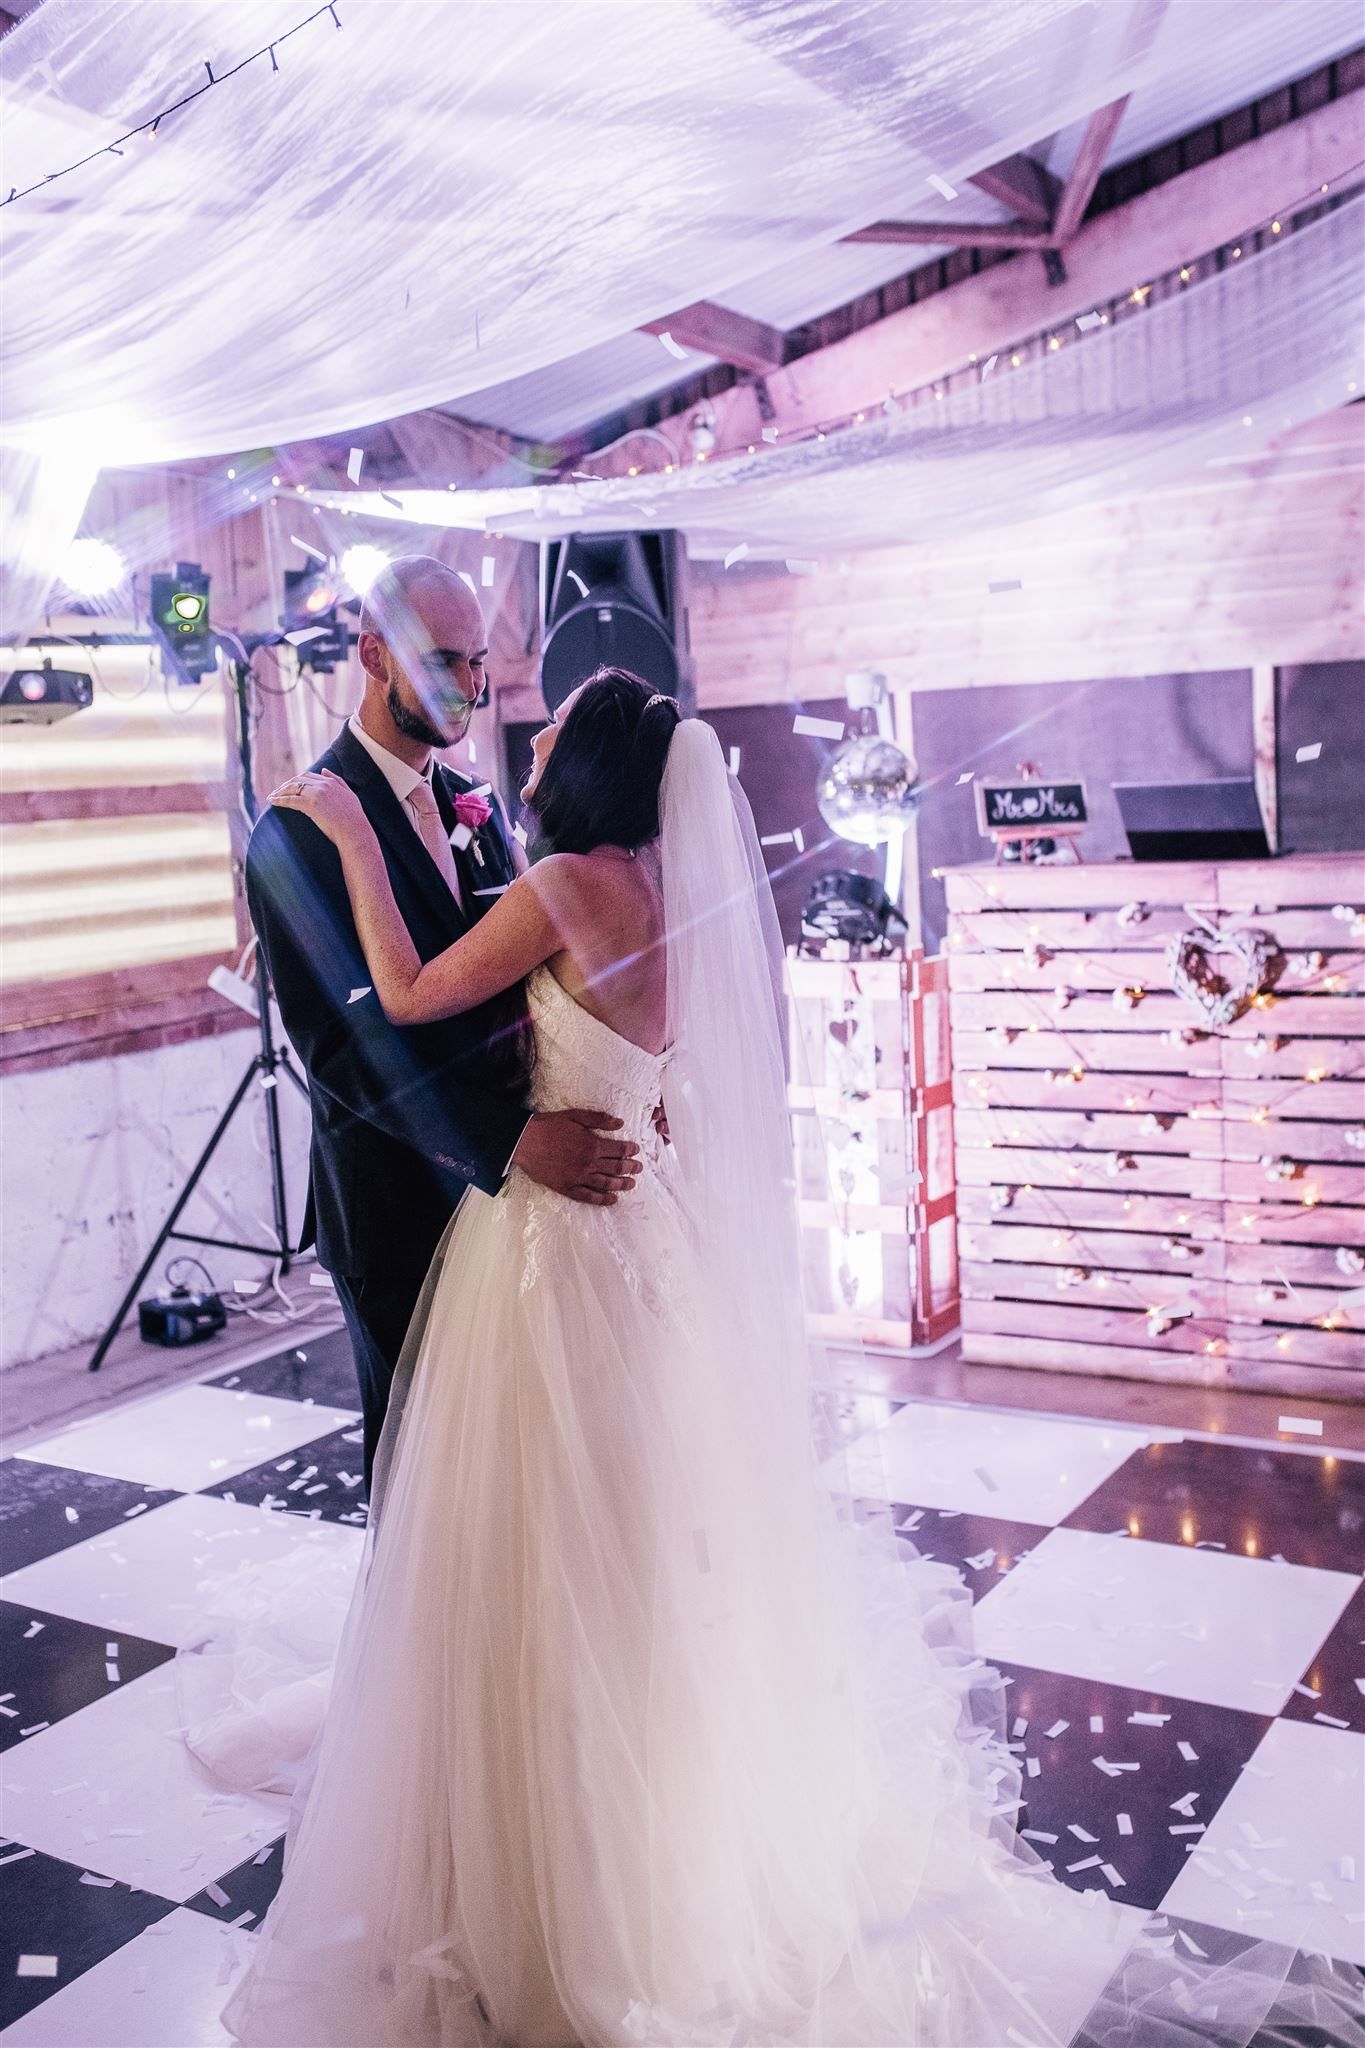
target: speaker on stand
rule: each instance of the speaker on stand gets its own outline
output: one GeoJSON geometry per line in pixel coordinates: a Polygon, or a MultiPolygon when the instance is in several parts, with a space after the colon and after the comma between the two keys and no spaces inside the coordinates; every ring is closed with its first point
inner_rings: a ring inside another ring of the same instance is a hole
{"type": "Polygon", "coordinates": [[[562,537],[543,542],[540,569],[541,654],[540,681],[547,708],[553,714],[571,691],[600,665],[619,666],[637,673],[657,691],[676,697],[685,716],[695,711],[695,689],[690,653],[686,600],[686,542],[680,533],[670,531],[562,537]]]}

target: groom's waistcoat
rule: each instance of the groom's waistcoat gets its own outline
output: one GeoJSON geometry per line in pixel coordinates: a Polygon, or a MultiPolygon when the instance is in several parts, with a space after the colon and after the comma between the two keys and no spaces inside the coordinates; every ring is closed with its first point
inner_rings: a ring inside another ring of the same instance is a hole
{"type": "MultiPolygon", "coordinates": [[[[321,1265],[344,1276],[423,1272],[460,1196],[471,1182],[492,1194],[500,1186],[528,1113],[522,1087],[497,1080],[489,1033],[505,1021],[505,1006],[482,1008],[433,1024],[402,1029],[387,1022],[371,984],[335,846],[300,812],[266,808],[253,831],[246,862],[247,897],[286,1030],[308,1077],[313,1123],[309,1196],[300,1246],[316,1242],[321,1265]]],[[[314,767],[333,770],[354,788],[378,836],[398,907],[423,963],[459,939],[469,924],[378,767],[345,728],[314,767]]],[[[452,846],[465,903],[477,918],[516,874],[497,810],[466,848],[452,846]]],[[[455,827],[454,797],[474,784],[438,764],[431,784],[447,833],[455,827]]]]}

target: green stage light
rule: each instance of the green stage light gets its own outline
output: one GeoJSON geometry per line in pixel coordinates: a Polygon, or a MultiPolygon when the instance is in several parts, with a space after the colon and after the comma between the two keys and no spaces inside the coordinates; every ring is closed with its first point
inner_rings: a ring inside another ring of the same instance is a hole
{"type": "Polygon", "coordinates": [[[179,562],[173,572],[156,572],[151,576],[150,627],[162,647],[164,669],[183,683],[195,683],[217,667],[217,642],[210,625],[209,606],[210,578],[198,564],[179,562]]]}

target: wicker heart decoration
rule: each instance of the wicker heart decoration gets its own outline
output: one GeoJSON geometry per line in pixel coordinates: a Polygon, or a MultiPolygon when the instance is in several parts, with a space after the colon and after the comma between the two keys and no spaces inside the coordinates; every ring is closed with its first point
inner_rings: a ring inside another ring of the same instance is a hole
{"type": "Polygon", "coordinates": [[[1254,998],[1276,982],[1286,962],[1272,935],[1260,929],[1246,928],[1210,936],[1190,929],[1173,936],[1167,947],[1166,960],[1175,992],[1195,1012],[1206,1029],[1225,1029],[1249,1008],[1254,998]],[[1216,973],[1211,959],[1228,954],[1240,963],[1241,972],[1236,981],[1216,973]]]}

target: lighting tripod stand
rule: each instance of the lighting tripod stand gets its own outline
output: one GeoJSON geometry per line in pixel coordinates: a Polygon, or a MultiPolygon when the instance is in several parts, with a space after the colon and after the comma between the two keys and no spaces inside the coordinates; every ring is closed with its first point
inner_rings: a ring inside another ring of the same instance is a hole
{"type": "MultiPolygon", "coordinates": [[[[308,1101],[308,1089],[285,1048],[276,1045],[271,1019],[269,982],[265,962],[257,950],[257,1001],[258,1045],[204,1149],[190,1171],[153,1244],[91,1356],[87,1370],[97,1372],[165,1244],[174,1241],[259,1255],[277,1261],[281,1274],[289,1272],[294,1256],[290,1240],[277,1091],[279,1075],[283,1074],[308,1101]],[[254,1081],[264,1090],[270,1168],[274,1241],[267,1244],[247,1244],[177,1228],[179,1220],[238,1110],[246,1100],[254,1081]]],[[[279,642],[281,634],[248,636],[235,642],[242,652],[231,660],[237,708],[237,735],[243,810],[253,825],[258,813],[252,769],[250,707],[250,655],[258,646],[279,642]]]]}

